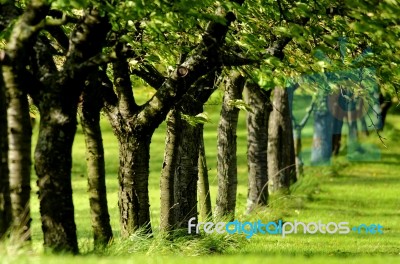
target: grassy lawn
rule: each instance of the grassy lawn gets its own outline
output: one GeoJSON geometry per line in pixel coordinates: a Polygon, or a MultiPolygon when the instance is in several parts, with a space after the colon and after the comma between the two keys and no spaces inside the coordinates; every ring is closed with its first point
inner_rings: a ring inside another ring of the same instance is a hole
{"type": "MultiPolygon", "coordinates": [[[[108,200],[115,240],[111,247],[101,252],[92,252],[91,229],[87,188],[84,138],[79,129],[74,145],[73,184],[75,211],[81,256],[55,256],[42,254],[42,240],[36,182],[32,180],[32,226],[33,236],[32,249],[17,251],[10,247],[0,246],[0,259],[4,263],[99,263],[187,263],[188,259],[192,263],[252,263],[257,262],[286,263],[383,263],[399,263],[400,259],[400,162],[400,147],[398,140],[400,133],[400,118],[394,113],[388,116],[388,124],[383,134],[386,138],[386,149],[375,134],[363,139],[363,143],[373,146],[380,159],[349,161],[344,150],[340,156],[335,158],[331,167],[305,167],[306,176],[293,186],[291,195],[283,197],[272,197],[270,208],[257,210],[253,215],[245,215],[247,191],[246,135],[245,120],[245,113],[241,111],[238,130],[238,165],[239,181],[237,203],[237,218],[241,221],[255,221],[259,219],[265,222],[281,219],[284,221],[321,222],[349,222],[350,227],[362,224],[379,224],[384,226],[382,235],[360,234],[352,232],[347,235],[331,234],[291,234],[284,238],[277,235],[266,235],[256,234],[250,240],[241,235],[210,235],[195,239],[182,238],[174,242],[167,242],[157,236],[159,221],[160,202],[159,179],[163,157],[165,124],[161,125],[153,137],[151,148],[150,177],[150,192],[152,225],[156,236],[150,240],[137,235],[126,241],[119,240],[119,224],[117,198],[118,145],[105,117],[102,123],[107,171],[108,200]]],[[[205,127],[205,142],[210,180],[212,200],[215,204],[217,186],[216,171],[216,144],[220,94],[216,94],[206,107],[211,120],[205,127]]],[[[307,152],[311,143],[312,119],[305,129],[304,148],[307,152]]],[[[301,115],[301,109],[295,113],[301,115]]]]}

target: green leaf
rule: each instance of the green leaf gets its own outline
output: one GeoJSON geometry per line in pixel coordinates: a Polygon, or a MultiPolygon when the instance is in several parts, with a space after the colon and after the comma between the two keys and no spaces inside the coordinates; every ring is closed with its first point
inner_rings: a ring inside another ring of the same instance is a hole
{"type": "Polygon", "coordinates": [[[194,126],[199,125],[197,124],[201,124],[210,123],[211,122],[207,113],[205,112],[198,114],[195,116],[188,115],[186,114],[180,113],[181,118],[186,121],[189,125],[194,126]]]}
{"type": "Polygon", "coordinates": [[[228,101],[228,105],[232,107],[234,107],[244,111],[247,111],[252,112],[252,108],[246,103],[241,99],[234,99],[236,100],[232,100],[228,101]]]}

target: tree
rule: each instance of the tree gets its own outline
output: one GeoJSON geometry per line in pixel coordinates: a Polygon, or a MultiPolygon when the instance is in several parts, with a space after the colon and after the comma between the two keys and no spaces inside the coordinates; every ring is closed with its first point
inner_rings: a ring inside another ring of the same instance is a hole
{"type": "Polygon", "coordinates": [[[195,115],[195,112],[189,112],[190,107],[183,110],[172,110],[168,118],[167,123],[166,151],[164,157],[165,162],[163,164],[162,179],[166,180],[166,182],[162,180],[160,186],[162,194],[161,195],[161,230],[172,229],[177,229],[187,227],[188,220],[193,217],[197,217],[197,203],[198,155],[198,143],[199,133],[198,124],[192,125],[182,119],[181,114],[195,115]],[[164,200],[164,195],[166,195],[167,201],[173,201],[168,205],[164,200]],[[167,224],[169,227],[162,227],[167,224]],[[172,217],[167,215],[172,213],[172,217]],[[171,158],[172,162],[168,162],[171,158]],[[171,193],[167,194],[168,190],[171,193]],[[168,186],[166,189],[165,184],[168,186]]]}
{"type": "Polygon", "coordinates": [[[100,15],[98,10],[93,8],[85,11],[82,21],[76,26],[71,35],[65,62],[62,69],[58,70],[48,49],[45,45],[36,51],[37,55],[41,60],[35,62],[39,64],[35,73],[38,78],[32,80],[36,89],[31,92],[32,97],[39,110],[41,118],[39,130],[39,136],[35,151],[35,167],[38,178],[40,209],[45,248],[55,251],[66,251],[74,253],[78,253],[78,247],[76,233],[76,227],[74,219],[74,208],[72,198],[71,176],[72,156],[72,146],[76,130],[78,101],[86,79],[91,70],[97,66],[95,62],[96,56],[101,52],[109,26],[107,18],[100,15]]]}
{"type": "Polygon", "coordinates": [[[332,137],[332,151],[333,155],[337,156],[339,153],[341,145],[341,137],[342,133],[343,121],[344,116],[340,113],[343,112],[343,109],[346,109],[346,103],[345,99],[342,94],[343,93],[339,93],[336,95],[331,95],[330,100],[332,96],[337,99],[333,100],[331,104],[332,104],[332,108],[331,112],[334,118],[332,128],[333,132],[332,137]]]}
{"type": "Polygon", "coordinates": [[[218,218],[225,217],[229,217],[229,219],[234,219],[236,203],[237,183],[237,161],[236,150],[237,146],[236,141],[236,132],[238,120],[239,110],[235,105],[235,101],[241,100],[245,81],[245,77],[241,75],[237,70],[232,70],[227,78],[224,90],[224,94],[218,129],[218,151],[217,164],[218,190],[216,202],[215,215],[218,218]]]}
{"type": "MultiPolygon", "coordinates": [[[[294,143],[294,150],[296,165],[296,176],[298,180],[302,175],[303,177],[303,171],[302,148],[302,130],[305,126],[307,122],[310,117],[315,105],[315,101],[312,101],[310,106],[306,109],[306,113],[299,124],[293,114],[293,107],[291,108],[292,114],[293,133],[294,143]]],[[[294,96],[294,88],[291,95],[294,96]]]]}
{"type": "MultiPolygon", "coordinates": [[[[9,228],[11,224],[11,202],[9,186],[8,161],[8,144],[7,129],[7,125],[1,125],[0,128],[0,240],[5,237],[5,235],[9,228]]],[[[6,103],[5,88],[3,83],[2,76],[0,76],[0,124],[7,124],[7,116],[6,103]]]]}
{"type": "Polygon", "coordinates": [[[248,181],[247,211],[250,212],[258,205],[266,205],[268,198],[268,159],[267,155],[268,141],[268,121],[271,110],[270,95],[272,90],[266,91],[262,89],[255,83],[248,80],[245,87],[246,89],[247,99],[246,103],[251,106],[251,110],[247,112],[247,129],[248,133],[247,144],[248,181]]]}
{"type": "Polygon", "coordinates": [[[316,101],[317,105],[314,110],[314,131],[312,147],[311,159],[311,163],[315,165],[325,165],[330,164],[330,160],[332,151],[332,116],[328,108],[327,96],[322,96],[316,101]]]}
{"type": "Polygon", "coordinates": [[[28,99],[28,91],[27,89],[29,81],[26,68],[29,63],[29,53],[37,35],[37,23],[41,21],[44,17],[46,12],[46,7],[39,1],[33,1],[27,10],[23,15],[18,18],[12,30],[4,51],[1,69],[8,99],[7,119],[8,129],[8,140],[9,144],[8,151],[10,193],[12,206],[12,226],[13,235],[18,242],[22,242],[30,239],[30,207],[29,203],[30,199],[31,145],[31,128],[28,99]]]}
{"type": "Polygon", "coordinates": [[[274,106],[269,118],[268,135],[268,177],[269,193],[284,193],[289,191],[289,185],[296,180],[295,167],[294,146],[291,117],[289,106],[288,91],[277,86],[274,90],[272,105],[274,106]]]}
{"type": "Polygon", "coordinates": [[[165,232],[177,229],[184,228],[187,230],[187,222],[193,217],[197,218],[198,214],[197,196],[198,180],[202,179],[203,183],[200,194],[204,203],[209,198],[208,187],[204,181],[208,181],[204,175],[199,179],[200,170],[204,170],[204,164],[199,163],[204,159],[205,155],[201,153],[204,149],[204,144],[201,146],[203,130],[203,123],[207,121],[202,115],[203,110],[203,106],[217,86],[217,79],[221,69],[211,72],[196,82],[187,93],[182,100],[169,114],[167,120],[167,124],[166,143],[163,166],[160,184],[161,194],[161,198],[160,229],[165,232]]]}
{"type": "Polygon", "coordinates": [[[105,108],[111,124],[119,142],[120,155],[119,184],[120,182],[119,201],[122,236],[127,237],[139,228],[144,228],[145,232],[151,232],[148,190],[149,164],[149,148],[153,132],[165,118],[169,110],[179,101],[198,79],[222,65],[221,56],[221,51],[229,26],[235,19],[233,12],[228,12],[218,20],[208,22],[201,40],[185,59],[168,76],[164,76],[154,67],[145,63],[139,65],[138,69],[132,71],[157,90],[153,97],[142,106],[138,106],[135,102],[132,90],[126,58],[119,56],[119,62],[124,66],[114,71],[114,78],[119,78],[121,82],[116,82],[117,95],[112,96],[110,91],[110,97],[105,108]]]}
{"type": "Polygon", "coordinates": [[[100,247],[106,245],[113,237],[108,209],[106,185],[105,158],[100,125],[100,111],[103,106],[103,94],[102,83],[96,75],[96,70],[88,76],[88,82],[83,91],[81,98],[81,108],[80,117],[82,128],[85,138],[86,148],[89,195],[91,218],[95,247],[100,247]]]}
{"type": "Polygon", "coordinates": [[[212,218],[212,213],[211,198],[209,186],[209,180],[207,163],[206,154],[204,143],[204,125],[200,123],[199,147],[198,170],[198,178],[197,189],[199,204],[199,208],[201,219],[205,221],[212,218]]]}

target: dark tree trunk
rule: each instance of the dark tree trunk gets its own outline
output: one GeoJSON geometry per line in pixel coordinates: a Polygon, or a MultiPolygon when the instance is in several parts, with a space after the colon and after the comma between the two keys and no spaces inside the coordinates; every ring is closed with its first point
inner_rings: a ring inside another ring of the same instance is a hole
{"type": "Polygon", "coordinates": [[[237,187],[237,159],[236,155],[237,139],[236,133],[239,113],[239,109],[232,105],[233,100],[241,99],[245,80],[243,76],[238,71],[232,71],[228,77],[225,89],[218,128],[218,152],[217,163],[218,189],[215,214],[218,219],[225,216],[233,220],[235,213],[237,187]]]}
{"type": "Polygon", "coordinates": [[[314,110],[314,131],[312,147],[311,160],[312,165],[325,165],[330,164],[330,162],[332,151],[332,116],[327,105],[327,98],[328,97],[324,96],[317,102],[317,106],[314,110]]]}
{"type": "MultiPolygon", "coordinates": [[[[27,95],[29,86],[27,68],[30,52],[37,36],[37,24],[46,17],[49,6],[43,3],[30,3],[23,14],[16,20],[11,31],[7,44],[1,55],[2,65],[1,65],[4,84],[8,98],[7,123],[8,121],[8,142],[9,146],[8,151],[9,176],[10,192],[12,207],[12,233],[14,239],[19,243],[30,239],[30,209],[29,205],[30,195],[31,148],[31,129],[29,111],[29,107],[27,95]]],[[[5,6],[6,14],[2,15],[1,22],[9,21],[20,12],[11,2],[5,6]]]]}
{"type": "Polygon", "coordinates": [[[118,134],[120,163],[119,172],[119,200],[121,232],[122,237],[127,237],[132,234],[140,228],[146,233],[151,233],[150,214],[150,208],[148,192],[149,161],[150,157],[149,149],[152,135],[154,131],[149,131],[143,130],[137,134],[130,133],[118,134]]]}
{"type": "Polygon", "coordinates": [[[260,205],[266,205],[268,198],[268,166],[267,161],[268,133],[268,125],[269,115],[272,109],[270,99],[271,90],[267,91],[262,90],[257,84],[248,81],[246,84],[247,94],[247,103],[251,108],[251,110],[247,112],[247,129],[248,133],[247,144],[248,181],[247,212],[250,212],[256,207],[260,205]]]}
{"type": "Polygon", "coordinates": [[[160,231],[168,233],[173,230],[176,226],[177,221],[175,217],[175,199],[174,195],[175,191],[174,186],[175,170],[177,162],[178,144],[180,140],[180,132],[175,130],[176,127],[180,128],[176,123],[181,122],[179,114],[177,111],[170,111],[166,122],[167,126],[165,143],[164,160],[161,174],[160,183],[160,231]]]}
{"type": "Polygon", "coordinates": [[[42,222],[42,228],[44,236],[44,244],[45,248],[50,248],[55,251],[67,251],[77,253],[78,249],[76,231],[76,227],[74,219],[74,208],[72,198],[71,173],[72,161],[72,146],[76,130],[76,111],[72,111],[66,113],[56,105],[51,105],[50,102],[43,104],[43,107],[39,107],[41,116],[38,141],[36,146],[35,155],[35,166],[38,179],[40,210],[42,222]],[[57,116],[52,113],[58,113],[57,116]]]}
{"type": "Polygon", "coordinates": [[[332,116],[332,154],[336,156],[338,155],[340,150],[341,144],[341,139],[343,123],[343,120],[346,116],[347,103],[341,92],[337,93],[339,94],[331,95],[328,98],[329,113],[330,112],[332,116]]]}
{"type": "Polygon", "coordinates": [[[10,66],[2,65],[3,77],[8,97],[8,108],[7,112],[8,128],[8,139],[9,145],[8,152],[9,174],[10,191],[12,207],[12,234],[14,239],[19,242],[30,240],[30,191],[31,153],[31,129],[28,100],[26,88],[27,84],[23,81],[25,77],[17,74],[20,72],[15,66],[10,66]]]}
{"type": "MultiPolygon", "coordinates": [[[[347,102],[347,111],[348,131],[349,131],[348,136],[348,145],[347,143],[348,149],[347,147],[348,154],[350,154],[358,150],[359,149],[358,138],[358,129],[357,120],[360,116],[357,114],[359,113],[357,108],[359,104],[358,100],[357,100],[352,99],[347,102]]],[[[353,96],[353,93],[348,96],[353,96]]]]}
{"type": "Polygon", "coordinates": [[[78,253],[78,247],[74,214],[74,207],[72,197],[71,175],[72,159],[72,146],[76,130],[77,120],[77,107],[79,97],[83,89],[86,78],[96,67],[87,61],[101,51],[109,26],[107,19],[102,17],[94,8],[86,11],[82,22],[78,24],[72,33],[66,60],[61,71],[57,71],[47,46],[36,49],[38,61],[36,77],[43,77],[33,87],[37,89],[32,92],[32,96],[39,109],[41,116],[38,141],[35,152],[35,167],[38,178],[40,209],[44,239],[44,248],[57,252],[64,251],[74,253],[78,253]]]}
{"type": "MultiPolygon", "coordinates": [[[[177,145],[178,145],[176,156],[176,165],[174,173],[174,200],[176,203],[176,207],[174,207],[176,225],[176,229],[187,228],[188,220],[193,217],[198,218],[197,203],[197,190],[198,172],[199,138],[200,134],[199,125],[192,125],[179,117],[176,118],[180,120],[174,124],[178,124],[175,129],[180,129],[177,145]]],[[[197,110],[189,106],[184,108],[184,113],[192,116],[197,114],[197,110]]]]}
{"type": "MultiPolygon", "coordinates": [[[[140,229],[143,233],[151,233],[150,212],[150,208],[148,190],[149,164],[150,156],[150,142],[156,126],[150,126],[151,122],[148,120],[142,124],[136,120],[139,112],[139,108],[134,99],[129,72],[129,67],[125,57],[120,53],[123,48],[120,44],[117,51],[119,57],[117,61],[113,63],[114,82],[118,96],[117,105],[106,108],[109,119],[119,143],[119,195],[118,202],[120,213],[121,237],[127,237],[131,235],[136,231],[140,229]]],[[[109,88],[112,89],[111,83],[109,88]]]]}
{"type": "Polygon", "coordinates": [[[285,193],[289,191],[290,184],[296,180],[294,148],[293,134],[290,109],[289,108],[288,92],[284,89],[278,87],[274,89],[273,102],[273,109],[269,117],[268,138],[268,175],[269,179],[268,183],[269,187],[269,193],[285,193]]]}
{"type": "MultiPolygon", "coordinates": [[[[182,115],[192,118],[203,111],[203,105],[215,89],[215,80],[220,70],[207,74],[203,79],[195,83],[182,100],[180,104],[170,111],[167,121],[167,126],[166,143],[163,167],[160,186],[161,190],[161,230],[167,232],[176,229],[187,229],[188,220],[193,217],[197,218],[198,214],[197,207],[197,186],[199,171],[199,164],[201,148],[200,143],[203,139],[202,137],[203,125],[184,119],[182,115]]],[[[201,186],[204,196],[204,202],[207,198],[206,189],[208,189],[208,178],[205,183],[201,186]]],[[[204,145],[202,148],[204,153],[204,145]]]]}
{"type": "Polygon", "coordinates": [[[361,116],[360,118],[361,132],[364,136],[369,136],[369,132],[365,116],[361,116]]]}
{"type": "Polygon", "coordinates": [[[196,128],[192,127],[181,118],[181,112],[175,110],[171,110],[167,119],[167,128],[165,150],[163,167],[161,175],[160,190],[161,188],[161,203],[160,228],[162,232],[168,232],[183,227],[188,221],[193,216],[197,217],[197,199],[192,199],[192,196],[196,197],[197,189],[193,190],[193,181],[197,182],[197,160],[193,159],[192,155],[198,155],[197,141],[196,134],[196,128]],[[196,164],[192,164],[194,160],[196,164]]]}
{"type": "MultiPolygon", "coordinates": [[[[167,125],[166,148],[162,173],[162,180],[160,186],[162,192],[161,199],[162,213],[161,217],[162,221],[173,220],[165,224],[161,224],[162,231],[169,231],[175,229],[186,228],[189,219],[198,215],[197,208],[197,185],[198,175],[199,131],[198,125],[193,126],[181,118],[181,111],[172,110],[168,118],[167,125]]],[[[185,114],[192,115],[197,111],[194,110],[189,112],[185,107],[185,114]]]]}
{"type": "Polygon", "coordinates": [[[6,103],[5,88],[1,75],[0,78],[0,140],[0,240],[5,237],[6,233],[10,227],[12,218],[11,215],[11,202],[9,186],[8,154],[8,147],[7,124],[7,114],[6,103]]]}
{"type": "Polygon", "coordinates": [[[111,239],[113,234],[110,223],[110,218],[108,210],[106,183],[106,178],[104,152],[101,128],[100,127],[100,111],[103,105],[101,92],[99,92],[101,84],[92,76],[91,81],[94,83],[89,83],[89,85],[85,87],[82,97],[82,102],[80,118],[83,132],[85,137],[87,162],[88,183],[88,187],[92,227],[94,236],[94,243],[95,247],[100,247],[107,244],[111,239]]]}
{"type": "MultiPolygon", "coordinates": [[[[0,66],[1,73],[0,74],[0,240],[6,237],[11,226],[12,216],[11,202],[9,184],[8,153],[7,113],[6,90],[3,80],[3,74],[0,66]]],[[[1,4],[0,19],[0,33],[9,25],[10,21],[20,15],[13,3],[5,3],[1,4]]]]}
{"type": "Polygon", "coordinates": [[[211,198],[209,186],[208,168],[207,166],[204,142],[203,124],[198,130],[200,130],[199,141],[199,146],[198,169],[198,186],[199,208],[201,219],[205,221],[212,218],[212,213],[211,198]]]}

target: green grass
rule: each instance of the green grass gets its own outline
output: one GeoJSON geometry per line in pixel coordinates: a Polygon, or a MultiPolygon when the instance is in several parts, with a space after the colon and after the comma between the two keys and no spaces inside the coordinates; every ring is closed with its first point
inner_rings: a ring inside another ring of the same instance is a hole
{"type": "MultiPolygon", "coordinates": [[[[380,160],[351,162],[347,159],[344,150],[339,158],[335,158],[331,167],[305,167],[306,175],[292,187],[291,195],[280,197],[272,197],[270,208],[261,208],[251,215],[244,214],[247,194],[246,132],[245,123],[245,113],[241,111],[238,127],[238,167],[239,181],[237,203],[237,218],[241,221],[261,220],[265,222],[280,219],[287,221],[318,222],[335,222],[348,221],[350,225],[367,224],[380,224],[384,226],[384,235],[353,234],[345,235],[315,235],[305,234],[289,235],[284,238],[274,235],[254,235],[250,240],[241,235],[210,235],[197,238],[181,238],[172,242],[161,239],[158,234],[160,203],[159,178],[163,156],[165,124],[162,124],[153,136],[151,148],[150,181],[151,216],[155,237],[151,239],[135,236],[128,240],[120,240],[119,235],[119,225],[117,199],[118,144],[106,120],[102,121],[107,173],[108,199],[112,225],[116,239],[109,248],[99,252],[93,251],[86,177],[85,150],[82,132],[78,130],[73,149],[73,184],[75,213],[81,256],[61,256],[47,255],[42,252],[42,237],[35,180],[32,181],[32,249],[17,250],[10,246],[0,245],[0,260],[4,263],[101,263],[124,263],[128,262],[151,263],[186,263],[188,259],[192,263],[249,263],[260,262],[285,263],[382,263],[399,263],[400,251],[400,182],[399,178],[400,164],[400,146],[397,142],[400,135],[400,118],[392,113],[388,118],[388,124],[384,134],[388,148],[383,146],[375,134],[363,139],[363,143],[373,145],[380,151],[380,160]]],[[[216,144],[220,94],[216,94],[205,108],[212,122],[205,126],[205,141],[209,170],[212,200],[214,206],[217,188],[216,169],[216,144]]],[[[311,139],[306,136],[303,142],[305,151],[311,145],[311,139]]],[[[311,129],[309,124],[306,131],[311,129]]]]}

